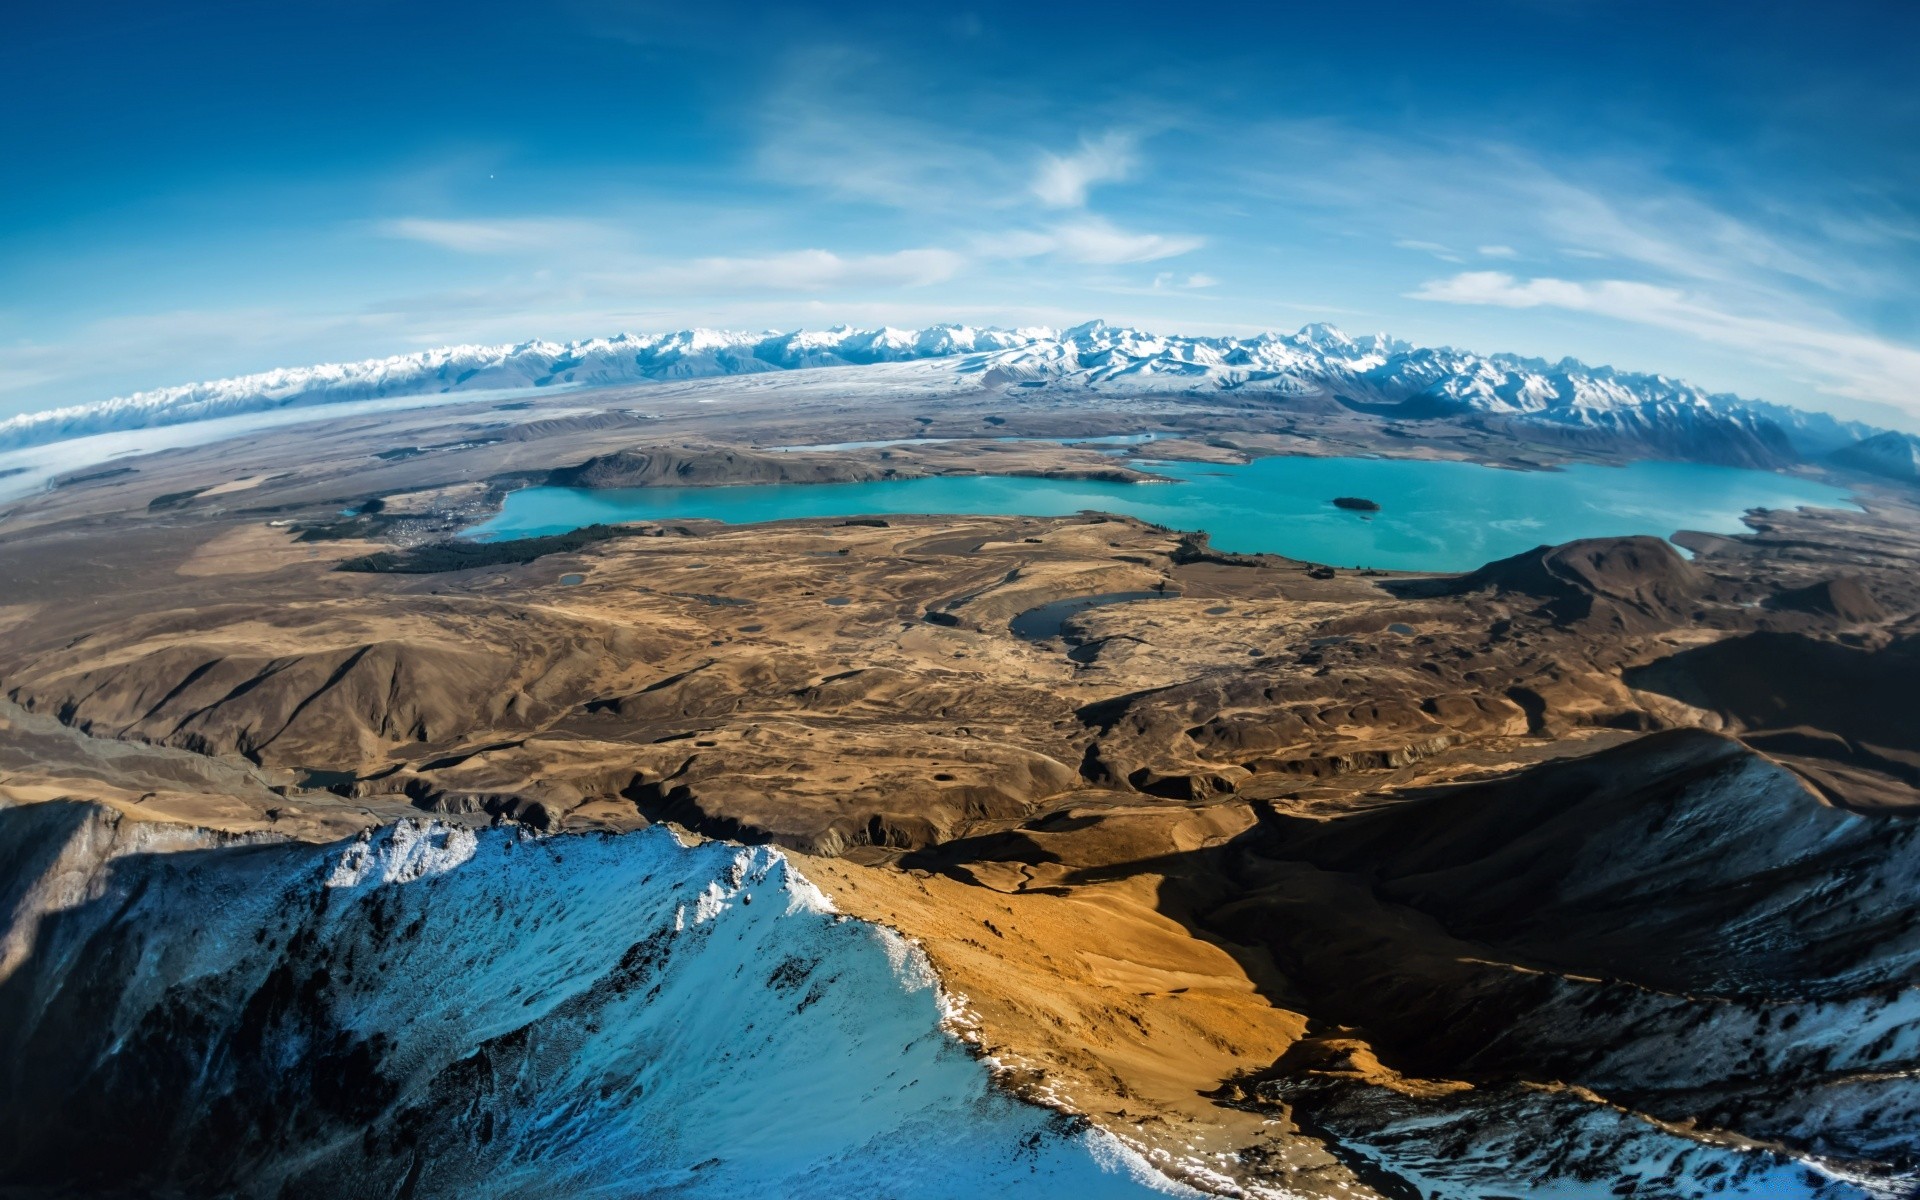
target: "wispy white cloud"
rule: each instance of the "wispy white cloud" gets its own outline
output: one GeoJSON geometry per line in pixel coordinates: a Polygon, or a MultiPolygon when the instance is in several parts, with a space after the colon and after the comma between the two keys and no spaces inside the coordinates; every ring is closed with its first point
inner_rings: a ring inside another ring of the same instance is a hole
{"type": "Polygon", "coordinates": [[[1089,220],[1055,227],[1051,232],[1057,243],[1057,252],[1075,262],[1095,264],[1121,264],[1154,261],[1186,254],[1204,245],[1204,239],[1188,235],[1128,232],[1101,220],[1089,220]]]}
{"type": "Polygon", "coordinates": [[[799,109],[768,118],[769,132],[758,149],[757,160],[763,174],[779,183],[810,189],[831,196],[924,214],[1010,206],[1017,194],[1016,175],[994,154],[959,140],[931,140],[914,124],[877,117],[836,118],[832,113],[799,109]]]}
{"type": "Polygon", "coordinates": [[[1445,244],[1426,240],[1409,238],[1399,238],[1393,242],[1395,247],[1428,254],[1443,261],[1458,263],[1465,262],[1464,258],[1445,244]]]}
{"type": "MultiPolygon", "coordinates": [[[[486,219],[393,218],[378,223],[375,230],[383,236],[422,242],[462,254],[530,259],[543,266],[547,256],[591,254],[592,263],[563,274],[584,281],[618,281],[636,286],[701,295],[733,290],[821,291],[839,287],[876,286],[920,287],[950,279],[968,263],[965,255],[938,247],[920,247],[887,252],[849,255],[818,247],[751,256],[712,256],[670,261],[639,252],[625,226],[597,218],[565,216],[525,216],[486,219]]],[[[491,289],[481,288],[475,294],[478,303],[493,303],[491,289]]],[[[440,303],[458,299],[454,293],[442,293],[440,303]]]]}
{"type": "Polygon", "coordinates": [[[1100,218],[1088,217],[1036,230],[1018,230],[978,236],[972,244],[983,257],[1022,259],[1051,255],[1075,263],[1095,265],[1118,265],[1156,261],[1189,253],[1205,245],[1204,239],[1197,236],[1128,231],[1100,218]]]}
{"type": "Polygon", "coordinates": [[[425,243],[463,254],[488,255],[518,254],[594,248],[609,250],[623,248],[628,239],[624,229],[602,221],[564,217],[528,217],[477,219],[450,219],[403,217],[380,221],[375,228],[385,237],[425,243]]]}
{"type": "MultiPolygon", "coordinates": [[[[1094,290],[1114,295],[1145,296],[1174,299],[1183,303],[1195,301],[1217,302],[1222,298],[1212,291],[1221,281],[1207,274],[1160,271],[1155,274],[1149,283],[1143,285],[1129,278],[1118,276],[1093,278],[1087,281],[1086,286],[1094,290]]],[[[1316,316],[1324,315],[1324,311],[1316,307],[1312,309],[1316,316]]],[[[1289,308],[1298,306],[1280,305],[1289,308]]]]}
{"type": "Polygon", "coordinates": [[[1083,139],[1078,149],[1069,155],[1044,155],[1030,188],[1043,205],[1055,208],[1080,208],[1086,206],[1089,190],[1096,184],[1121,180],[1130,176],[1138,164],[1134,137],[1123,132],[1110,132],[1097,139],[1083,139]]]}
{"type": "Polygon", "coordinates": [[[656,266],[634,272],[628,277],[636,285],[685,291],[696,294],[766,289],[806,292],[851,287],[924,287],[950,279],[967,265],[967,258],[951,250],[930,247],[850,257],[821,249],[808,249],[757,257],[714,257],[656,266]]]}
{"type": "Polygon", "coordinates": [[[830,323],[867,317],[1017,321],[1042,302],[1071,324],[1115,294],[1142,296],[1131,317],[1161,329],[1208,309],[1237,321],[1305,320],[1362,310],[1363,321],[1422,339],[1579,354],[1696,376],[1704,383],[1795,401],[1905,393],[1911,353],[1870,331],[1895,329],[1913,312],[1916,228],[1904,200],[1820,207],[1791,179],[1767,188],[1718,186],[1713,162],[1687,161],[1684,177],[1658,146],[1599,154],[1498,144],[1477,136],[1390,134],[1337,121],[1236,124],[1245,111],[1167,104],[1134,87],[1034,108],[1020,83],[948,94],[844,30],[792,27],[783,51],[714,113],[710,151],[659,172],[589,163],[505,188],[516,147],[477,147],[402,179],[354,189],[367,208],[327,205],[336,240],[304,239],[313,275],[225,283],[225,294],[157,283],[140,303],[183,310],[232,302],[235,312],[118,337],[35,328],[36,345],[0,346],[0,395],[96,399],[85,355],[117,358],[130,390],[184,378],[435,344],[716,323],[830,323]],[[337,319],[301,316],[308,304],[348,314],[337,319]],[[395,255],[393,240],[445,253],[395,255]],[[564,194],[579,207],[536,207],[564,194]]]}
{"type": "Polygon", "coordinates": [[[755,163],[764,179],[842,199],[883,206],[921,215],[989,211],[1024,203],[1023,169],[1001,140],[953,123],[939,123],[912,115],[889,95],[890,63],[846,46],[830,46],[792,56],[758,106],[753,121],[755,163]]]}
{"type": "MultiPolygon", "coordinates": [[[[1517,176],[1516,214],[1532,214],[1544,237],[1609,258],[1630,262],[1677,278],[1703,284],[1811,285],[1830,292],[1878,290],[1882,284],[1874,270],[1806,248],[1727,212],[1683,189],[1635,175],[1619,181],[1627,186],[1607,190],[1557,174],[1536,163],[1526,163],[1517,176]]],[[[1502,156],[1518,163],[1515,152],[1505,149],[1502,156]]]]}
{"type": "Polygon", "coordinates": [[[1692,376],[1704,383],[1799,403],[1863,411],[1861,404],[1884,403],[1915,410],[1918,373],[1898,320],[1913,305],[1913,249],[1907,222],[1820,181],[1716,179],[1717,164],[1692,163],[1683,179],[1656,148],[1597,154],[1524,147],[1465,136],[1406,137],[1326,123],[1293,122],[1270,127],[1258,167],[1245,168],[1245,187],[1330,241],[1379,238],[1452,264],[1465,273],[1416,288],[1420,277],[1396,281],[1393,290],[1423,300],[1589,317],[1583,321],[1429,317],[1427,337],[1495,336],[1548,354],[1555,338],[1568,350],[1692,376]],[[1518,280],[1468,265],[1557,260],[1548,280],[1518,280]]]}
{"type": "Polygon", "coordinates": [[[1574,281],[1548,277],[1521,280],[1505,272],[1477,271],[1429,281],[1408,295],[1415,300],[1519,309],[1552,308],[1678,331],[1712,344],[1732,349],[1774,366],[1828,394],[1895,406],[1910,415],[1919,414],[1920,349],[1840,328],[1805,325],[1775,318],[1727,311],[1677,288],[1627,280],[1574,281]]]}
{"type": "MultiPolygon", "coordinates": [[[[1411,138],[1385,135],[1331,123],[1296,122],[1268,126],[1257,140],[1262,166],[1243,169],[1243,186],[1346,233],[1387,232],[1400,247],[1459,256],[1459,245],[1609,260],[1679,283],[1770,290],[1784,297],[1815,288],[1836,296],[1902,295],[1911,283],[1896,259],[1861,252],[1866,242],[1837,246],[1830,213],[1811,203],[1791,204],[1784,199],[1734,208],[1744,192],[1705,192],[1674,180],[1651,154],[1643,158],[1554,156],[1510,144],[1465,137],[1411,138]]],[[[1860,220],[1845,223],[1849,236],[1884,246],[1903,240],[1900,222],[1860,220]]]]}

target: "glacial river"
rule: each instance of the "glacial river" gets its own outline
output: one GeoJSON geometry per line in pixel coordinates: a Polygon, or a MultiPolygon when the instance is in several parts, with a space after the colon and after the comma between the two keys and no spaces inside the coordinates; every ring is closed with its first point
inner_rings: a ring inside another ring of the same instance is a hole
{"type": "Polygon", "coordinates": [[[541,487],[514,492],[499,515],[467,532],[483,541],[559,533],[589,524],[703,518],[738,524],[810,517],[937,513],[1054,516],[1094,510],[1132,516],[1182,530],[1205,529],[1217,549],[1243,553],[1267,552],[1339,566],[1425,571],[1460,571],[1540,545],[1586,537],[1643,534],[1665,537],[1684,529],[1737,533],[1747,508],[1852,507],[1845,489],[1769,472],[1668,462],[1639,462],[1622,468],[1578,464],[1546,472],[1505,470],[1465,463],[1400,459],[1270,457],[1243,466],[1156,461],[1132,464],[1179,481],[1171,484],[1135,484],[990,476],[943,477],[867,483],[591,490],[541,487]],[[1364,514],[1333,507],[1336,495],[1377,501],[1381,511],[1364,514]]]}

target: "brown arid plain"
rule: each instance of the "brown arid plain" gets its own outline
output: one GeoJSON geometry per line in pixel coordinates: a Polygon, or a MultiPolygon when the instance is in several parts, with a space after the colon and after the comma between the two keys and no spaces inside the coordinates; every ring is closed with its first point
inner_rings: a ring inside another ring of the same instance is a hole
{"type": "Polygon", "coordinates": [[[1601,539],[1538,549],[1456,577],[1364,572],[1213,551],[1205,538],[1098,513],[1051,519],[941,516],[620,526],[536,556],[445,561],[441,544],[521,485],[808,483],[973,472],[1151,480],[1125,457],[992,436],[1161,432],[1153,456],[1234,461],[1273,453],[1420,453],[1524,468],[1613,457],[1605,445],[1540,445],[1503,429],[1412,429],[1334,411],[1274,417],[1197,401],[1013,408],[991,396],[926,412],[818,395],[764,401],[719,387],[570,397],[557,414],[483,403],[305,426],[95,469],[11,507],[0,522],[0,803],[98,803],[118,822],[161,822],[322,842],[403,817],[520,824],[549,835],[672,823],[689,836],[776,843],[847,913],[893,926],[922,945],[1008,1087],[1100,1123],[1193,1185],[1225,1194],[1406,1195],[1389,1171],[1346,1145],[1353,1130],[1423,1119],[1497,1129],[1506,1111],[1629,1114],[1680,1147],[1722,1145],[1880,1163],[1870,1135],[1814,1143],[1793,1096],[1911,1066],[1893,1059],[1679,1083],[1580,1054],[1542,1014],[1559,1005],[1626,1042],[1659,1022],[1600,1019],[1656,997],[1696,1026],[1802,1002],[1848,953],[1865,962],[1915,915],[1855,894],[1857,936],[1743,965],[1727,956],[1836,887],[1835,861],[1791,855],[1736,876],[1715,873],[1713,846],[1763,837],[1725,821],[1685,827],[1705,788],[1760,772],[1792,781],[1788,811],[1869,857],[1902,840],[1920,794],[1920,508],[1913,493],[1857,480],[1860,511],[1753,512],[1747,533],[1601,539]],[[922,446],[772,454],[768,445],[920,435],[962,439],[922,446]],[[1016,635],[1013,618],[1071,599],[1118,593],[1151,598],[1078,610],[1016,635]]]}

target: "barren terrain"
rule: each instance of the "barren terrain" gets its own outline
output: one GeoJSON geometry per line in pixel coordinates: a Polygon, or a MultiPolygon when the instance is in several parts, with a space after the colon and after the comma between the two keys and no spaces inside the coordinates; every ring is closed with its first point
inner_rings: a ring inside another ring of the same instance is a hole
{"type": "Polygon", "coordinates": [[[1883,1132],[1912,1095],[1885,1082],[1920,1067],[1909,1004],[1920,902],[1907,856],[1920,773],[1920,510],[1909,493],[1863,489],[1864,511],[1756,512],[1747,535],[1608,539],[1542,548],[1454,578],[1332,572],[1280,558],[1215,555],[1202,539],[1102,514],[630,526],[526,560],[435,570],[437,541],[533,479],[607,486],[879,478],[958,471],[1148,477],[1117,458],[1047,443],[978,441],[798,453],[768,447],[834,440],[1163,432],[1159,458],[1399,449],[1508,464],[1548,462],[1556,450],[1455,428],[1410,431],[1338,412],[1277,417],[1171,400],[1158,410],[851,409],[826,394],[761,407],[742,383],[738,408],[720,416],[666,386],[584,401],[562,416],[466,405],[168,453],[15,503],[0,524],[0,803],[96,802],[129,819],[325,841],[411,813],[557,833],[672,824],[707,837],[780,845],[843,911],[894,926],[921,943],[1011,1087],[1106,1125],[1181,1179],[1226,1194],[1406,1195],[1409,1187],[1511,1188],[1513,1176],[1475,1176],[1447,1147],[1537,1132],[1509,1157],[1536,1178],[1614,1181],[1658,1158],[1641,1194],[1686,1194],[1831,1162],[1831,1195],[1890,1195],[1916,1168],[1914,1144],[1883,1132]],[[1083,609],[1021,637],[1014,619],[1066,600],[1117,593],[1149,597],[1083,609]],[[373,554],[410,570],[336,570],[373,554]]]}

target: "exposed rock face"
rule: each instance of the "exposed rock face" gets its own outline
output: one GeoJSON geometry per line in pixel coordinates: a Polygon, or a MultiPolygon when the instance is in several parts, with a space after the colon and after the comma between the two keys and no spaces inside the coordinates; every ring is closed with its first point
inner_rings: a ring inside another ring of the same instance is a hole
{"type": "Polygon", "coordinates": [[[197,849],[219,845],[227,839],[190,826],[168,823],[124,822],[108,809],[92,805],[37,804],[17,808],[0,806],[0,827],[7,831],[0,848],[0,986],[36,954],[41,926],[63,911],[96,901],[105,889],[104,864],[117,855],[197,849]]]}

